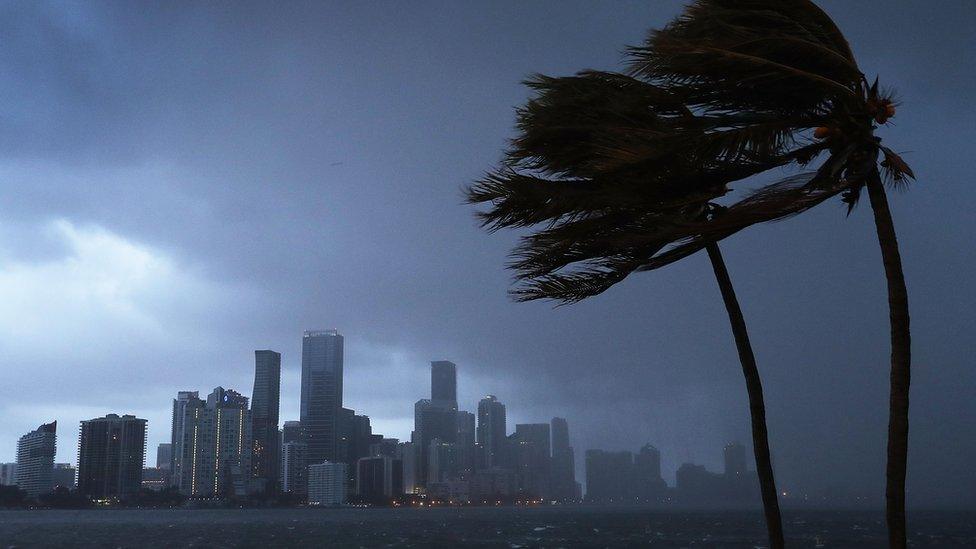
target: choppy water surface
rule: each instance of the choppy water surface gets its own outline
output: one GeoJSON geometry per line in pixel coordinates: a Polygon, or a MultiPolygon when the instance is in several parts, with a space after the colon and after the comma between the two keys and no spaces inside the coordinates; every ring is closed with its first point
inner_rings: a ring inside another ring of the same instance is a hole
{"type": "MultiPolygon", "coordinates": [[[[646,545],[655,547],[750,548],[764,545],[764,529],[760,512],[715,512],[667,511],[632,508],[562,507],[554,508],[372,509],[128,510],[44,511],[0,511],[0,549],[15,547],[108,547],[112,548],[227,547],[442,547],[475,546],[515,548],[524,547],[601,547],[646,545]]],[[[785,513],[785,525],[790,547],[815,547],[819,539],[825,548],[886,546],[882,513],[806,511],[785,513]]],[[[911,547],[976,547],[976,513],[916,512],[910,515],[911,547]]]]}

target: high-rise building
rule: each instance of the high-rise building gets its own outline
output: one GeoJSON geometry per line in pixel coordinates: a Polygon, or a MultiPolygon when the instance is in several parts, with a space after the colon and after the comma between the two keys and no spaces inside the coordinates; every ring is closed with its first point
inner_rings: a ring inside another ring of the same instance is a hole
{"type": "Polygon", "coordinates": [[[550,442],[550,424],[546,423],[538,424],[517,424],[514,437],[515,445],[514,449],[520,489],[524,494],[546,498],[551,495],[550,484],[551,457],[550,442]]]}
{"type": "Polygon", "coordinates": [[[20,437],[17,447],[17,486],[26,492],[29,497],[36,497],[51,490],[53,481],[52,477],[56,450],[56,433],[57,421],[40,426],[35,430],[20,437]]]}
{"type": "Polygon", "coordinates": [[[280,462],[278,454],[280,447],[278,433],[281,365],[281,354],[271,350],[255,350],[255,375],[251,403],[251,422],[252,454],[251,459],[252,475],[260,487],[261,491],[275,491],[278,478],[278,469],[280,462]]]}
{"type": "Polygon", "coordinates": [[[461,459],[461,451],[456,443],[444,442],[436,438],[430,442],[427,454],[428,461],[426,487],[436,482],[444,482],[460,478],[462,468],[461,459]]]}
{"type": "Polygon", "coordinates": [[[685,503],[711,503],[719,499],[725,486],[724,478],[720,475],[706,470],[705,466],[688,463],[683,463],[676,472],[676,489],[681,500],[685,503]]]}
{"type": "Polygon", "coordinates": [[[280,484],[283,492],[293,494],[303,498],[307,493],[307,444],[300,441],[290,441],[283,444],[281,453],[280,484]]]}
{"type": "Polygon", "coordinates": [[[339,440],[336,461],[347,464],[347,491],[352,492],[355,488],[356,464],[359,458],[370,456],[370,446],[373,442],[374,438],[369,417],[364,415],[357,415],[353,409],[341,408],[339,419],[339,440]]]}
{"type": "Polygon", "coordinates": [[[459,451],[460,467],[461,471],[467,473],[472,473],[477,467],[476,426],[476,418],[475,414],[465,411],[457,411],[457,446],[459,451]]]}
{"type": "Polygon", "coordinates": [[[416,445],[411,442],[402,442],[398,444],[395,457],[401,461],[401,467],[403,479],[403,489],[405,494],[412,494],[416,493],[420,485],[417,479],[417,453],[416,445]]]}
{"type": "Polygon", "coordinates": [[[457,424],[457,412],[455,408],[445,405],[445,400],[436,405],[431,399],[421,399],[415,405],[415,424],[413,441],[419,450],[418,477],[419,482],[425,482],[428,478],[427,468],[429,463],[429,451],[432,441],[437,440],[443,443],[456,443],[458,431],[457,424]]]}
{"type": "Polygon", "coordinates": [[[320,463],[324,461],[338,461],[339,418],[342,407],[343,381],[343,337],[336,329],[327,331],[306,331],[303,338],[301,392],[301,417],[302,439],[307,445],[308,463],[320,463]]]}
{"type": "Polygon", "coordinates": [[[161,470],[170,471],[172,466],[172,460],[173,448],[171,443],[161,443],[157,445],[156,460],[156,468],[161,470]]]}
{"type": "Polygon", "coordinates": [[[141,486],[145,455],[146,431],[147,420],[128,415],[109,414],[102,418],[97,418],[81,422],[78,455],[78,488],[79,492],[95,499],[126,498],[136,494],[141,486]]]}
{"type": "Polygon", "coordinates": [[[478,411],[477,441],[484,449],[485,463],[479,465],[485,468],[503,465],[507,437],[506,424],[506,415],[505,406],[493,395],[488,395],[479,402],[478,411]]]}
{"type": "Polygon", "coordinates": [[[724,447],[724,473],[726,477],[741,477],[745,475],[747,471],[747,467],[746,450],[744,446],[735,442],[731,442],[724,447]]]}
{"type": "Polygon", "coordinates": [[[183,494],[190,496],[205,496],[216,495],[222,497],[245,494],[250,490],[251,421],[248,398],[235,391],[216,387],[205,402],[194,396],[190,397],[184,406],[174,453],[179,455],[179,466],[173,471],[175,484],[183,494]]]}
{"type": "Polygon", "coordinates": [[[75,467],[68,463],[55,463],[52,473],[52,488],[55,489],[61,487],[71,490],[75,488],[76,484],[76,476],[77,471],[75,467]]]}
{"type": "Polygon", "coordinates": [[[551,495],[555,500],[566,501],[574,499],[576,486],[575,475],[575,458],[573,449],[569,443],[568,422],[563,418],[556,417],[550,421],[551,431],[552,457],[551,468],[551,495]]]}
{"type": "Polygon", "coordinates": [[[457,379],[456,366],[453,362],[447,361],[431,361],[431,401],[435,406],[448,408],[457,409],[457,379]]]}
{"type": "Polygon", "coordinates": [[[666,495],[667,486],[661,475],[660,453],[653,445],[645,444],[634,457],[634,476],[633,483],[635,490],[635,495],[638,500],[645,503],[650,502],[660,502],[666,495]]]}
{"type": "Polygon", "coordinates": [[[17,465],[14,461],[13,463],[0,463],[0,485],[4,485],[11,486],[16,485],[16,473],[17,465]]]}
{"type": "Polygon", "coordinates": [[[403,494],[403,487],[402,464],[399,460],[385,456],[360,458],[357,463],[357,480],[356,491],[360,499],[367,502],[384,503],[403,494]]]}
{"type": "Polygon", "coordinates": [[[142,475],[141,487],[148,490],[157,491],[163,490],[168,484],[168,471],[155,466],[154,468],[143,468],[142,475]]]}
{"type": "Polygon", "coordinates": [[[199,393],[196,391],[179,391],[177,398],[173,400],[172,412],[171,435],[171,463],[169,469],[171,473],[171,482],[178,487],[178,480],[174,472],[182,469],[182,460],[183,456],[182,449],[182,437],[186,430],[184,423],[186,406],[192,401],[199,402],[199,393]]]}
{"type": "Polygon", "coordinates": [[[308,505],[340,505],[346,502],[347,494],[346,481],[347,475],[347,467],[345,463],[325,462],[308,466],[308,505]]]}

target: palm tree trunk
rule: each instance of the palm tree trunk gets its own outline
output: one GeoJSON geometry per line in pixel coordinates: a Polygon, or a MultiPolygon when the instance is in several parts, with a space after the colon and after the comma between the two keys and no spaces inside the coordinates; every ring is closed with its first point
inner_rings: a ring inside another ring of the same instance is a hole
{"type": "Polygon", "coordinates": [[[886,486],[886,516],[889,534],[889,544],[891,548],[904,549],[906,545],[906,525],[905,510],[906,504],[905,483],[907,470],[910,372],[911,354],[908,297],[895,231],[885,191],[876,167],[867,178],[867,188],[874,216],[887,282],[891,345],[891,356],[886,486]]]}
{"type": "Polygon", "coordinates": [[[782,549],[784,545],[783,531],[768,441],[762,385],[743,315],[739,306],[729,274],[717,243],[711,242],[706,247],[728,314],[744,377],[746,381],[751,417],[753,445],[770,545],[771,549],[782,549]]]}

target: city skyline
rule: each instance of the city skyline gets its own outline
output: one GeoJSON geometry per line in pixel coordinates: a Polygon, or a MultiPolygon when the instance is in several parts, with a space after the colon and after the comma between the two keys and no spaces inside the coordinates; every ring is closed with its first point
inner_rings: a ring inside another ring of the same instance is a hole
{"type": "MultiPolygon", "coordinates": [[[[17,3],[3,6],[6,35],[1,86],[3,197],[0,207],[0,344],[4,366],[0,395],[0,461],[14,461],[16,439],[42,422],[59,421],[62,440],[73,438],[79,420],[126,412],[148,420],[150,445],[168,440],[169,403],[179,389],[207,392],[217,385],[250,392],[255,348],[282,352],[281,420],[298,419],[302,329],[338,326],[346,335],[344,407],[368,413],[375,431],[406,440],[429,360],[452,359],[464,373],[458,387],[459,406],[470,411],[488,393],[507,404],[510,426],[562,417],[570,419],[578,471],[586,448],[628,449],[648,441],[660,448],[666,478],[685,460],[720,470],[724,443],[750,440],[741,374],[718,293],[702,256],[663,272],[636,276],[590,302],[554,309],[546,303],[513,304],[504,262],[516,234],[483,235],[459,191],[495,164],[530,91],[519,83],[533,72],[564,76],[582,68],[619,70],[622,49],[676,17],[683,1],[560,4],[500,2],[412,6],[239,5],[233,14],[215,5],[158,5],[17,3]]],[[[884,137],[920,176],[911,193],[890,193],[911,296],[915,361],[909,483],[913,505],[973,506],[975,444],[967,419],[976,415],[972,291],[974,218],[965,209],[974,192],[957,170],[973,144],[971,98],[976,91],[969,2],[897,3],[885,11],[864,3],[825,0],[821,3],[854,46],[861,67],[896,88],[902,104],[884,137]]],[[[771,446],[781,487],[813,491],[836,487],[882,495],[889,339],[878,249],[867,207],[850,213],[834,203],[768,229],[746,230],[723,242],[762,370],[771,446]]],[[[60,444],[57,462],[75,462],[74,450],[60,444]]],[[[741,182],[737,193],[759,183],[741,182]]]]}

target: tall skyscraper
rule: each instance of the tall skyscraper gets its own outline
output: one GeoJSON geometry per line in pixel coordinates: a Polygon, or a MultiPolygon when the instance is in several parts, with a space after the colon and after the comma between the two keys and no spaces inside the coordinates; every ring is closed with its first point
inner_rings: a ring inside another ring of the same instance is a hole
{"type": "Polygon", "coordinates": [[[291,420],[284,422],[281,432],[281,443],[284,444],[291,442],[297,442],[301,441],[301,425],[299,421],[291,420]]]}
{"type": "Polygon", "coordinates": [[[186,431],[184,424],[186,407],[190,401],[199,401],[199,393],[196,391],[179,391],[177,398],[173,400],[171,431],[171,461],[169,469],[172,476],[170,480],[173,484],[178,486],[177,480],[175,472],[181,469],[183,455],[182,436],[186,431]]]}
{"type": "Polygon", "coordinates": [[[551,496],[550,483],[551,455],[550,442],[550,424],[546,423],[539,424],[517,424],[514,438],[516,443],[515,453],[519,484],[520,489],[526,494],[545,498],[551,496]]]}
{"type": "Polygon", "coordinates": [[[431,401],[435,406],[448,408],[457,409],[457,379],[456,366],[453,362],[447,361],[431,361],[431,401]]]}
{"type": "Polygon", "coordinates": [[[324,461],[338,461],[339,416],[342,405],[343,381],[343,338],[336,329],[327,331],[305,331],[303,339],[301,393],[301,417],[302,439],[307,445],[308,463],[320,463],[324,461]]]}
{"type": "Polygon", "coordinates": [[[251,402],[252,448],[252,475],[264,491],[275,491],[279,475],[280,459],[278,455],[280,448],[278,432],[280,388],[281,354],[270,350],[255,350],[255,376],[251,402]]]}
{"type": "Polygon", "coordinates": [[[102,418],[97,418],[81,422],[78,456],[78,488],[79,492],[95,499],[126,498],[138,492],[141,485],[143,468],[145,461],[146,430],[147,420],[128,415],[109,414],[102,418]]]}
{"type": "Polygon", "coordinates": [[[576,490],[575,471],[575,458],[573,449],[569,443],[568,422],[563,418],[556,417],[550,421],[551,431],[552,456],[551,485],[553,499],[564,501],[574,499],[576,490]]]}
{"type": "Polygon", "coordinates": [[[639,450],[634,459],[634,478],[633,482],[636,490],[636,497],[642,502],[659,502],[666,494],[666,484],[661,476],[660,453],[652,444],[647,444],[639,450]]]}
{"type": "Polygon", "coordinates": [[[53,480],[53,470],[56,451],[56,433],[57,421],[43,425],[19,438],[17,448],[17,486],[26,492],[30,498],[51,491],[53,480]]]}
{"type": "Polygon", "coordinates": [[[461,470],[468,473],[472,473],[477,468],[476,455],[476,418],[475,414],[465,411],[457,411],[457,444],[460,455],[460,466],[461,470]]]}
{"type": "Polygon", "coordinates": [[[488,395],[479,402],[478,411],[477,441],[484,449],[485,463],[480,465],[485,468],[503,465],[506,442],[506,415],[505,406],[493,395],[488,395]]]}
{"type": "Polygon", "coordinates": [[[180,427],[174,452],[180,456],[179,466],[173,471],[175,484],[183,494],[193,496],[210,495],[225,496],[246,494],[250,490],[251,421],[247,398],[235,391],[216,387],[205,402],[194,396],[189,398],[183,407],[184,416],[179,423],[180,427]]]}

